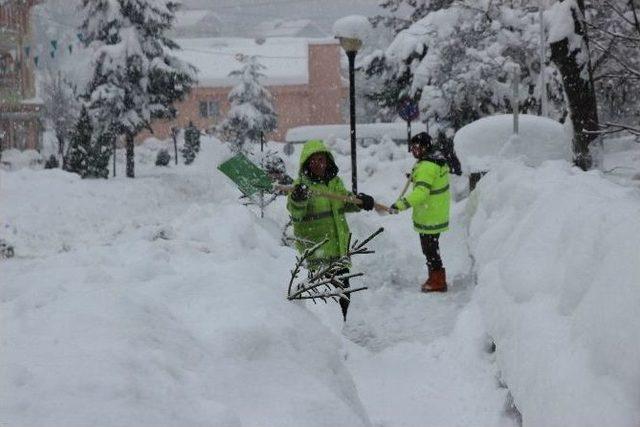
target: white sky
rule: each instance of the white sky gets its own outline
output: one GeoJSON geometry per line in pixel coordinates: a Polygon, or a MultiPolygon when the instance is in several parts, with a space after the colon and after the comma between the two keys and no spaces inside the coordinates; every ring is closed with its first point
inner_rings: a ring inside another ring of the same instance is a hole
{"type": "Polygon", "coordinates": [[[273,19],[300,19],[305,18],[310,19],[330,34],[333,23],[339,18],[348,15],[357,14],[368,16],[372,16],[382,9],[378,7],[378,0],[183,0],[184,8],[197,9],[209,9],[214,11],[223,18],[231,23],[230,27],[236,28],[239,36],[244,29],[249,29],[263,21],[273,19]]]}

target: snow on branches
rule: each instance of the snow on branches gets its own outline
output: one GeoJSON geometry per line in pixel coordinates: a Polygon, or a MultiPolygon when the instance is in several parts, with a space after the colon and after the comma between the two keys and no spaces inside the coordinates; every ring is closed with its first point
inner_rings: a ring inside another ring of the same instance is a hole
{"type": "Polygon", "coordinates": [[[173,103],[184,98],[195,81],[195,69],[170,53],[180,47],[164,34],[172,27],[178,3],[170,0],[83,0],[84,20],[81,28],[83,40],[93,53],[92,77],[86,90],[85,99],[98,133],[103,134],[109,132],[127,136],[127,176],[133,176],[133,138],[142,130],[149,127],[153,118],[173,118],[176,113],[173,103]]]}
{"type": "Polygon", "coordinates": [[[245,144],[249,142],[257,143],[266,134],[276,129],[277,125],[277,116],[273,103],[273,98],[270,92],[262,85],[260,80],[266,76],[260,71],[265,69],[256,56],[243,56],[238,58],[242,65],[241,68],[230,73],[230,77],[236,77],[240,79],[240,83],[231,90],[228,97],[231,107],[224,122],[217,128],[222,139],[229,142],[234,152],[245,152],[245,144]]]}
{"type": "Polygon", "coordinates": [[[553,116],[563,116],[563,93],[558,73],[555,69],[540,63],[539,47],[540,41],[539,15],[526,8],[510,7],[501,2],[474,1],[443,3],[439,9],[429,9],[423,18],[398,34],[382,56],[378,54],[365,61],[363,67],[372,77],[381,72],[388,74],[386,78],[395,89],[387,93],[394,98],[385,101],[386,106],[396,104],[402,98],[408,96],[419,102],[422,120],[428,123],[434,134],[439,130],[454,131],[479,118],[511,109],[512,75],[509,71],[517,64],[521,70],[520,79],[524,87],[520,92],[520,104],[523,113],[539,109],[540,90],[546,90],[554,107],[553,116]],[[541,71],[545,73],[547,85],[541,89],[539,76],[541,71]]]}

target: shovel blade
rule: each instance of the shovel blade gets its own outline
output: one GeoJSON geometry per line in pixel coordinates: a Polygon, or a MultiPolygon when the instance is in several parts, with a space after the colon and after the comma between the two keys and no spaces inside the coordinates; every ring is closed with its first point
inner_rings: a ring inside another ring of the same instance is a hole
{"type": "Polygon", "coordinates": [[[271,191],[273,183],[266,173],[266,172],[252,162],[244,154],[240,153],[219,165],[218,169],[233,181],[245,196],[250,196],[261,191],[271,191]]]}

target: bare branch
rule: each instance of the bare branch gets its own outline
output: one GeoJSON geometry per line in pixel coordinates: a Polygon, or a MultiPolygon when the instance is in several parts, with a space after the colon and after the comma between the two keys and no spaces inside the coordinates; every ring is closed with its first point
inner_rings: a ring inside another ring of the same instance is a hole
{"type": "Polygon", "coordinates": [[[347,298],[351,293],[367,289],[367,287],[361,287],[353,289],[345,287],[345,282],[352,278],[363,276],[363,273],[348,273],[351,257],[355,255],[369,254],[374,252],[365,246],[385,229],[380,228],[361,242],[356,241],[351,245],[351,234],[348,239],[349,249],[346,255],[330,262],[316,270],[312,270],[307,278],[295,284],[301,269],[319,248],[326,243],[327,239],[308,248],[301,256],[297,258],[295,267],[291,272],[291,276],[288,287],[287,300],[311,299],[315,304],[317,299],[326,303],[329,298],[337,302],[341,298],[347,298]]]}
{"type": "Polygon", "coordinates": [[[610,122],[606,122],[601,125],[601,129],[596,131],[588,131],[588,133],[600,135],[607,135],[622,132],[626,132],[630,133],[634,135],[640,136],[640,127],[636,127],[624,124],[610,122]]]}

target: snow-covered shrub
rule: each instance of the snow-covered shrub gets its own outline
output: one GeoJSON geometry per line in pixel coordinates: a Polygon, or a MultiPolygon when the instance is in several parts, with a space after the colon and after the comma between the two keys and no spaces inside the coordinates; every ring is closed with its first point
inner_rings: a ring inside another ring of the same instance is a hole
{"type": "Polygon", "coordinates": [[[12,246],[4,240],[0,238],[0,259],[12,258],[15,254],[14,249],[14,247],[12,246]]]}
{"type": "Polygon", "coordinates": [[[155,165],[158,166],[168,166],[169,163],[171,159],[171,157],[169,153],[166,149],[161,149],[158,153],[156,158],[155,165]]]}
{"type": "Polygon", "coordinates": [[[51,169],[58,168],[60,165],[58,160],[56,156],[52,154],[45,163],[44,168],[47,169],[51,169]]]}
{"type": "Polygon", "coordinates": [[[184,133],[184,145],[181,151],[184,159],[185,164],[190,165],[195,159],[197,154],[200,150],[200,132],[198,128],[191,122],[190,122],[184,133]]]}

